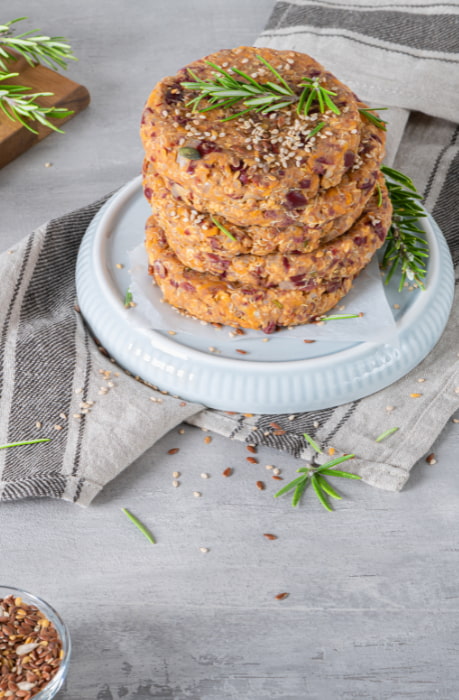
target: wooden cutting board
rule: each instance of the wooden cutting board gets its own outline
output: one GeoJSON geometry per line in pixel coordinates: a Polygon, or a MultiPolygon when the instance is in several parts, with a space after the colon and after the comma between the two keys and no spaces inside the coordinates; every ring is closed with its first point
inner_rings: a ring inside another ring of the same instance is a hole
{"type": "MultiPolygon", "coordinates": [[[[89,92],[85,87],[50,69],[41,65],[31,67],[22,56],[17,59],[9,61],[8,72],[16,72],[20,75],[5,81],[11,84],[29,86],[32,92],[50,92],[54,95],[37,99],[40,105],[48,107],[62,107],[74,111],[74,115],[61,119],[50,120],[60,128],[67,121],[88,106],[90,99],[89,92]]],[[[33,134],[18,123],[11,121],[0,109],[0,168],[13,160],[36,143],[40,141],[54,131],[36,122],[32,122],[31,126],[39,133],[33,134]]]]}

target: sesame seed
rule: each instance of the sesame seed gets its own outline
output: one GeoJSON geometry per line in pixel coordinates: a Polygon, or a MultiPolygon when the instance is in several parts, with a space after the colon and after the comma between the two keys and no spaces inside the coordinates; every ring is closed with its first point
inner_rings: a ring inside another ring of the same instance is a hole
{"type": "Polygon", "coordinates": [[[291,421],[295,420],[296,416],[293,414],[289,416],[288,415],[288,420],[291,421]]]}
{"type": "Polygon", "coordinates": [[[54,424],[54,429],[60,431],[58,430],[62,430],[63,429],[61,425],[56,424],[55,426],[54,424]]]}
{"type": "Polygon", "coordinates": [[[120,263],[117,263],[116,266],[117,269],[123,269],[124,267],[124,265],[120,263]]]}
{"type": "Polygon", "coordinates": [[[82,388],[78,388],[74,390],[74,393],[76,394],[80,394],[84,391],[83,390],[82,388]]]}
{"type": "Polygon", "coordinates": [[[272,470],[274,469],[273,465],[269,465],[269,464],[264,467],[268,470],[272,470]]]}
{"type": "Polygon", "coordinates": [[[168,116],[168,112],[167,110],[163,110],[161,114],[162,114],[163,117],[167,117],[168,116]]]}
{"type": "Polygon", "coordinates": [[[185,433],[185,429],[183,428],[182,428],[178,430],[178,433],[182,435],[185,433]]]}
{"type": "Polygon", "coordinates": [[[207,479],[211,476],[207,473],[202,473],[201,472],[200,477],[204,479],[207,479]]]}
{"type": "Polygon", "coordinates": [[[194,497],[199,498],[202,496],[202,493],[197,491],[194,491],[193,494],[194,497]]]}
{"type": "Polygon", "coordinates": [[[53,166],[53,163],[51,162],[46,162],[44,165],[44,167],[48,168],[53,166]]]}
{"type": "Polygon", "coordinates": [[[388,413],[389,412],[393,411],[395,408],[394,406],[388,405],[385,407],[385,409],[388,413]]]}
{"type": "Polygon", "coordinates": [[[35,427],[39,429],[40,428],[42,427],[42,423],[40,421],[36,421],[35,423],[35,427]]]}
{"type": "Polygon", "coordinates": [[[181,475],[181,473],[177,471],[174,471],[172,475],[174,479],[178,479],[181,475]]]}
{"type": "Polygon", "coordinates": [[[169,330],[166,332],[170,335],[176,335],[176,331],[170,330],[169,330]]]}
{"type": "Polygon", "coordinates": [[[204,547],[200,547],[199,550],[202,553],[207,553],[209,552],[209,548],[204,547]]]}
{"type": "Polygon", "coordinates": [[[417,381],[418,383],[422,383],[426,381],[425,378],[418,378],[417,381]]]}
{"type": "Polygon", "coordinates": [[[172,480],[172,486],[176,488],[180,486],[180,482],[178,480],[174,480],[173,482],[172,480]]]}
{"type": "Polygon", "coordinates": [[[318,421],[314,421],[313,423],[313,427],[316,428],[320,427],[319,426],[319,422],[318,421]]]}
{"type": "Polygon", "coordinates": [[[272,469],[274,475],[279,475],[281,473],[281,469],[280,469],[276,467],[277,468],[273,468],[273,471],[272,469]]]}
{"type": "Polygon", "coordinates": [[[73,418],[77,419],[81,419],[81,417],[82,417],[80,413],[74,413],[73,416],[73,418]]]}

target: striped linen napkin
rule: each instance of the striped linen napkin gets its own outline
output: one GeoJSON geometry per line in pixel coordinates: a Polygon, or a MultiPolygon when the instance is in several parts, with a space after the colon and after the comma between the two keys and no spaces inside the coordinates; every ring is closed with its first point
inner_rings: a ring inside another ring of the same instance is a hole
{"type": "MultiPolygon", "coordinates": [[[[338,407],[300,414],[295,417],[230,415],[157,393],[125,374],[100,353],[75,308],[75,262],[81,238],[103,200],[45,225],[0,258],[1,291],[0,316],[0,444],[26,438],[53,437],[47,445],[0,451],[0,501],[45,495],[88,505],[104,486],[168,431],[183,421],[253,444],[264,444],[287,451],[298,458],[310,458],[311,452],[302,435],[307,431],[321,444],[333,444],[338,453],[358,451],[359,458],[348,464],[369,484],[394,491],[403,487],[414,464],[427,452],[451,415],[459,408],[459,302],[457,289],[452,313],[443,336],[425,360],[407,376],[379,393],[338,407]],[[399,428],[396,438],[375,444],[375,436],[396,424],[399,428]],[[409,397],[423,377],[422,396],[415,401],[409,397]],[[396,413],[388,414],[386,406],[394,406],[396,413]],[[281,427],[273,431],[272,422],[281,427]]],[[[315,57],[373,106],[391,106],[388,161],[413,178],[430,211],[446,235],[459,279],[459,92],[459,4],[410,0],[395,4],[382,1],[294,0],[278,2],[256,45],[302,51],[315,57]]]]}

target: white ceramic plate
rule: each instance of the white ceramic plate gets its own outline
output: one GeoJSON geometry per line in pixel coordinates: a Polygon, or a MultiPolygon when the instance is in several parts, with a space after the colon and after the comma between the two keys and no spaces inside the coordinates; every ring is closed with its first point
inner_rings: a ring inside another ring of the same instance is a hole
{"type": "Polygon", "coordinates": [[[143,240],[145,222],[151,211],[143,196],[140,176],[109,199],[90,224],[82,242],[78,257],[76,276],[78,301],[83,315],[95,336],[122,367],[164,390],[188,400],[202,403],[212,408],[253,413],[296,413],[339,405],[373,393],[391,384],[414,368],[430,351],[441,336],[450,312],[454,287],[453,267],[448,248],[441,231],[430,216],[421,222],[430,246],[426,291],[397,292],[398,281],[394,279],[386,290],[391,307],[395,302],[401,307],[396,311],[397,341],[392,345],[382,342],[337,343],[320,341],[308,345],[298,338],[283,342],[281,333],[271,335],[268,343],[261,342],[263,337],[244,340],[245,356],[236,352],[237,345],[226,333],[209,327],[209,336],[201,331],[195,336],[180,332],[173,336],[161,331],[154,331],[135,308],[125,309],[123,301],[129,281],[127,252],[143,240]],[[219,355],[211,352],[208,347],[217,345],[215,333],[221,333],[218,342],[219,355]]]}

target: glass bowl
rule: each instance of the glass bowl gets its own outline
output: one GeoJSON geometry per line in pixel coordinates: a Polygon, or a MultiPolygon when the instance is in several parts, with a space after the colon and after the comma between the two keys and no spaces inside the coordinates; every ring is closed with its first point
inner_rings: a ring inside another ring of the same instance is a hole
{"type": "Polygon", "coordinates": [[[16,587],[0,585],[0,599],[6,598],[10,595],[21,598],[27,604],[36,606],[53,624],[61,640],[64,654],[56,674],[39,692],[31,696],[31,700],[50,700],[55,697],[65,681],[68,671],[71,652],[71,641],[68,629],[66,625],[55,609],[42,599],[34,595],[16,587]]]}

